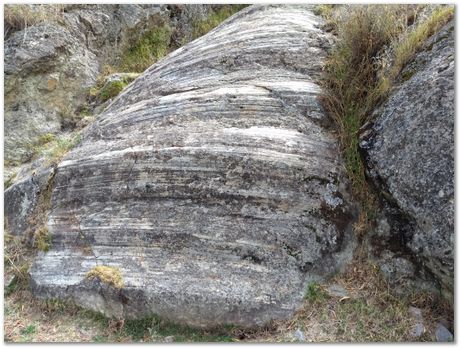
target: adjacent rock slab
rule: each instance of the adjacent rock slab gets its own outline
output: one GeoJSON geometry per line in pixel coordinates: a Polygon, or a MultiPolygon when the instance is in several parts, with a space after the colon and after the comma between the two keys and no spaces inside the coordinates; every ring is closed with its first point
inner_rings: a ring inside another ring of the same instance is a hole
{"type": "Polygon", "coordinates": [[[412,252],[419,266],[425,267],[441,284],[447,294],[453,293],[454,268],[454,73],[454,25],[453,21],[443,28],[440,32],[429,39],[424,48],[401,74],[400,84],[394,89],[389,98],[374,114],[374,124],[362,135],[361,146],[367,153],[367,162],[370,175],[383,191],[388,203],[385,211],[390,225],[389,240],[386,244],[399,244],[398,254],[405,249],[412,252]]]}
{"type": "Polygon", "coordinates": [[[41,196],[48,188],[49,183],[54,173],[54,168],[50,167],[48,168],[41,168],[29,176],[20,180],[4,192],[4,203],[5,201],[4,215],[6,223],[6,230],[14,236],[23,235],[33,224],[32,220],[41,196]]]}
{"type": "Polygon", "coordinates": [[[154,314],[189,325],[205,327],[227,324],[254,326],[289,317],[301,305],[308,282],[336,271],[350,260],[354,244],[351,228],[353,213],[335,137],[320,125],[327,119],[318,100],[321,90],[316,82],[331,38],[318,28],[322,21],[305,6],[252,6],[242,11],[205,36],[181,48],[150,68],[115,99],[82,136],[82,142],[59,164],[55,178],[48,226],[52,239],[52,250],[39,256],[30,270],[32,289],[37,297],[71,299],[85,307],[100,311],[107,315],[135,318],[154,314]],[[86,279],[85,274],[97,264],[119,268],[126,287],[117,289],[94,279],[86,279]]]}

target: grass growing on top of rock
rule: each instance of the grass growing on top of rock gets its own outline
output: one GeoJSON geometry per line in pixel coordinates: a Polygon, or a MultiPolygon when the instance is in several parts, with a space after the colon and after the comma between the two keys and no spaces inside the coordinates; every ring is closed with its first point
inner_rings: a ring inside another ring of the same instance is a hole
{"type": "Polygon", "coordinates": [[[193,34],[192,32],[193,40],[204,35],[216,27],[222,22],[226,19],[234,14],[239,11],[247,5],[227,5],[215,10],[212,10],[207,18],[202,20],[197,20],[193,22],[193,34]]]}
{"type": "Polygon", "coordinates": [[[121,272],[118,268],[109,266],[104,266],[96,266],[87,273],[86,277],[90,279],[96,278],[105,283],[117,288],[124,288],[124,282],[122,277],[121,272]]]}
{"type": "Polygon", "coordinates": [[[64,11],[65,5],[59,4],[37,4],[33,5],[19,4],[6,4],[4,7],[4,34],[5,40],[12,32],[19,31],[42,22],[51,22],[58,23],[62,17],[62,12],[64,11]]]}
{"type": "Polygon", "coordinates": [[[355,229],[359,236],[363,235],[368,229],[375,215],[375,198],[366,180],[364,164],[359,151],[358,142],[360,129],[367,120],[371,112],[388,94],[396,77],[407,62],[418,51],[425,40],[453,16],[453,7],[440,7],[434,11],[428,19],[417,22],[414,26],[410,27],[424,6],[418,5],[357,5],[347,6],[346,12],[327,4],[317,8],[317,13],[323,14],[337,35],[337,42],[326,62],[325,72],[323,76],[323,86],[326,93],[323,104],[336,124],[347,171],[355,198],[361,203],[361,215],[355,229]],[[385,59],[384,54],[390,50],[390,59],[385,59]]]}

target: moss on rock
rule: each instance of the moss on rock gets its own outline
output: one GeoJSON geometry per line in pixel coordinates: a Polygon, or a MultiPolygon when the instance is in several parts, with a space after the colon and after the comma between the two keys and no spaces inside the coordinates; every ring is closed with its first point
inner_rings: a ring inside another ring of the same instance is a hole
{"type": "Polygon", "coordinates": [[[116,288],[124,288],[124,282],[120,271],[118,268],[110,266],[96,266],[86,274],[87,279],[92,279],[97,278],[102,282],[112,286],[116,288]]]}

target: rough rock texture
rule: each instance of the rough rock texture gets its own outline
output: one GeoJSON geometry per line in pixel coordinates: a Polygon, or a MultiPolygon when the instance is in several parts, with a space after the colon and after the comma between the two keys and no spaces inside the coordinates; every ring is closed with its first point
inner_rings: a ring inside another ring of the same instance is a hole
{"type": "Polygon", "coordinates": [[[168,5],[141,5],[131,4],[95,5],[65,5],[58,23],[41,23],[16,32],[6,38],[4,46],[5,54],[5,159],[7,166],[18,165],[29,160],[33,153],[33,147],[43,134],[50,133],[56,134],[63,128],[73,127],[79,110],[85,104],[89,89],[95,84],[100,71],[105,64],[117,64],[124,48],[141,36],[144,32],[159,25],[167,24],[173,27],[178,39],[189,38],[192,17],[186,13],[193,13],[195,19],[204,19],[209,12],[211,5],[182,5],[183,11],[173,16],[168,5]]]}
{"type": "Polygon", "coordinates": [[[40,298],[56,297],[72,299],[81,305],[114,316],[132,318],[155,314],[178,322],[205,327],[227,324],[252,326],[291,316],[301,303],[308,282],[336,271],[351,258],[354,243],[351,228],[354,212],[348,195],[335,137],[320,125],[326,118],[317,99],[321,91],[316,82],[331,38],[317,27],[322,21],[305,6],[253,6],[243,10],[203,37],[181,48],[150,68],[113,101],[83,135],[81,143],[68,154],[57,168],[48,225],[52,238],[52,248],[47,254],[40,254],[30,270],[32,290],[40,298]],[[119,268],[126,286],[117,290],[97,280],[85,279],[85,274],[97,264],[119,268]]]}
{"type": "Polygon", "coordinates": [[[77,105],[81,105],[85,101],[87,90],[95,83],[99,70],[98,64],[94,64],[96,56],[85,48],[68,30],[61,26],[52,24],[42,23],[24,30],[14,33],[5,44],[5,144],[4,156],[7,162],[22,162],[28,160],[32,152],[32,147],[42,134],[55,133],[61,129],[61,124],[73,114],[77,105]]]}
{"type": "Polygon", "coordinates": [[[33,217],[41,194],[46,190],[50,179],[54,173],[54,168],[46,168],[39,171],[30,176],[18,181],[4,192],[4,200],[5,202],[4,215],[8,232],[14,235],[21,235],[33,224],[29,222],[33,217]]]}
{"type": "Polygon", "coordinates": [[[361,147],[365,150],[369,172],[375,183],[383,192],[387,226],[380,226],[380,237],[384,237],[383,243],[399,256],[415,258],[416,264],[433,274],[448,294],[453,291],[454,267],[454,27],[453,20],[437,34],[428,40],[422,52],[402,71],[400,84],[393,90],[389,98],[374,114],[374,122],[364,133],[361,138],[361,147]]]}

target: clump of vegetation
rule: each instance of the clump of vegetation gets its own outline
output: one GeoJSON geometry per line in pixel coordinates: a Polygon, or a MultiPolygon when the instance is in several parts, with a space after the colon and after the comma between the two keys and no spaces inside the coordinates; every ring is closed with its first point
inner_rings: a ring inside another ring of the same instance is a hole
{"type": "Polygon", "coordinates": [[[26,284],[28,280],[28,270],[30,266],[30,261],[28,258],[33,254],[21,240],[17,237],[15,237],[7,232],[7,228],[5,228],[4,243],[4,256],[5,274],[10,274],[16,277],[16,280],[9,291],[11,291],[26,284]]]}
{"type": "Polygon", "coordinates": [[[30,26],[43,22],[50,22],[59,23],[62,17],[62,12],[64,11],[65,5],[53,4],[37,4],[33,5],[23,4],[8,4],[4,6],[4,35],[5,39],[14,32],[22,30],[30,26]]]}
{"type": "Polygon", "coordinates": [[[124,288],[124,282],[121,273],[119,269],[111,266],[96,266],[89,271],[85,276],[90,279],[96,278],[105,283],[113,286],[116,288],[124,288]]]}
{"type": "Polygon", "coordinates": [[[49,250],[51,243],[51,237],[49,233],[48,228],[45,226],[41,226],[43,227],[38,228],[34,234],[34,247],[41,251],[46,252],[49,250]]]}
{"type": "Polygon", "coordinates": [[[104,102],[115,97],[130,83],[140,75],[139,73],[124,73],[116,74],[119,76],[112,76],[112,79],[107,79],[107,73],[103,73],[99,78],[97,83],[94,87],[90,89],[90,96],[96,98],[101,102],[104,102]]]}
{"type": "Polygon", "coordinates": [[[216,27],[222,22],[226,19],[234,14],[239,11],[247,5],[227,5],[223,6],[216,10],[211,10],[209,14],[206,19],[200,20],[196,20],[193,24],[193,34],[192,32],[193,40],[204,35],[216,27]]]}
{"type": "Polygon", "coordinates": [[[305,297],[307,300],[313,303],[316,302],[321,302],[325,300],[329,297],[320,284],[316,282],[313,282],[308,285],[305,297]]]}
{"type": "Polygon", "coordinates": [[[49,165],[55,165],[59,163],[66,153],[80,142],[80,136],[79,131],[71,135],[57,137],[53,136],[48,138],[45,134],[46,142],[41,137],[37,142],[32,148],[33,150],[33,157],[36,157],[44,155],[47,159],[49,165]]]}
{"type": "MultiPolygon", "coordinates": [[[[394,54],[393,61],[390,68],[382,73],[380,75],[379,83],[377,87],[377,95],[374,99],[378,99],[384,96],[388,93],[396,78],[405,66],[420,50],[427,39],[434,34],[444,25],[454,17],[454,6],[441,6],[436,8],[429,18],[425,21],[421,22],[415,29],[405,34],[394,46],[394,54]]],[[[406,75],[405,80],[411,77],[406,75]]]]}
{"type": "Polygon", "coordinates": [[[122,54],[122,60],[120,66],[120,71],[125,72],[142,72],[154,63],[166,55],[170,44],[172,31],[168,24],[159,25],[154,27],[145,33],[138,39],[135,42],[129,43],[122,54]]]}
{"type": "Polygon", "coordinates": [[[418,25],[414,31],[408,31],[408,25],[422,8],[421,6],[405,5],[348,5],[347,10],[333,15],[331,7],[319,8],[318,11],[327,14],[326,18],[334,27],[338,37],[336,45],[327,60],[324,74],[323,85],[327,93],[323,100],[324,106],[334,120],[337,127],[346,167],[354,196],[361,204],[361,215],[355,227],[358,236],[362,236],[368,229],[374,218],[375,212],[375,198],[366,180],[364,164],[358,148],[359,130],[367,120],[371,112],[387,94],[396,76],[407,62],[417,51],[426,38],[452,17],[452,9],[442,7],[426,21],[418,25]],[[384,69],[379,59],[382,52],[395,45],[395,55],[390,69],[384,69]]]}
{"type": "Polygon", "coordinates": [[[17,174],[18,173],[14,173],[10,175],[4,183],[4,190],[5,190],[11,186],[12,186],[15,181],[17,174]]]}
{"type": "Polygon", "coordinates": [[[54,134],[50,133],[46,133],[42,135],[41,135],[38,140],[38,145],[44,145],[55,140],[56,138],[54,134]]]}

